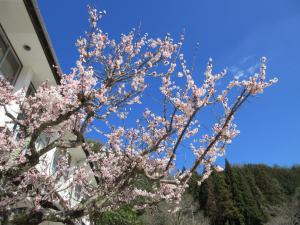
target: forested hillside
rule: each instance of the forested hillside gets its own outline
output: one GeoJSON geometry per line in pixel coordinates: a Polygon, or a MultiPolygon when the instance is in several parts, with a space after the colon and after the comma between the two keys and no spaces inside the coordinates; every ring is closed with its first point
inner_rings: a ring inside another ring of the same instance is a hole
{"type": "Polygon", "coordinates": [[[224,172],[220,173],[215,172],[206,180],[202,186],[198,187],[195,181],[198,175],[194,175],[195,179],[191,182],[189,192],[193,198],[199,205],[199,209],[203,211],[205,216],[209,217],[211,224],[216,225],[226,224],[231,225],[237,225],[241,224],[252,225],[252,224],[259,225],[278,218],[275,217],[284,217],[288,220],[296,219],[298,207],[297,196],[297,188],[300,187],[300,166],[295,166],[291,168],[271,167],[264,165],[253,165],[231,166],[227,160],[224,172]]]}
{"type": "Polygon", "coordinates": [[[155,208],[139,214],[133,211],[130,207],[124,208],[118,212],[103,215],[97,219],[97,224],[104,224],[109,225],[116,224],[130,225],[128,224],[151,225],[261,225],[265,224],[270,225],[283,225],[300,224],[300,166],[296,166],[289,168],[278,167],[276,166],[272,167],[264,165],[231,165],[227,160],[224,172],[213,172],[211,176],[200,186],[196,185],[200,175],[194,174],[189,185],[190,186],[181,204],[181,209],[175,213],[170,213],[171,206],[165,203],[161,203],[155,208]]]}

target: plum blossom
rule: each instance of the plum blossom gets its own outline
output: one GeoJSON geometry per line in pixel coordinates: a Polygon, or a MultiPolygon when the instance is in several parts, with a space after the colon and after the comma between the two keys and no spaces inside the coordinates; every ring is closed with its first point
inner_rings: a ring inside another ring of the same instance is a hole
{"type": "Polygon", "coordinates": [[[202,174],[199,184],[209,177],[213,170],[221,171],[222,167],[215,165],[218,158],[224,156],[226,148],[240,132],[234,122],[234,117],[239,108],[251,97],[262,93],[268,87],[276,83],[277,79],[266,80],[266,57],[261,58],[260,72],[244,80],[233,80],[222,90],[217,84],[226,74],[226,70],[214,74],[212,59],[209,59],[204,74],[195,74],[194,69],[189,68],[181,50],[182,40],[177,43],[168,35],[163,38],[150,38],[148,34],[142,35],[139,30],[133,30],[117,39],[113,39],[99,28],[97,22],[106,13],[89,8],[91,32],[87,33],[76,42],[79,56],[69,74],[62,74],[61,81],[57,86],[51,86],[46,80],[37,90],[34,96],[27,96],[13,93],[13,87],[0,77],[0,107],[9,120],[0,130],[0,180],[1,184],[0,211],[6,212],[18,202],[27,201],[29,215],[39,212],[43,220],[51,220],[64,223],[70,219],[67,215],[85,216],[96,211],[100,212],[116,210],[121,206],[129,203],[140,209],[157,203],[163,200],[179,203],[193,173],[197,172],[202,174]],[[82,161],[69,163],[68,158],[62,155],[55,168],[56,173],[49,173],[50,164],[46,159],[48,153],[57,149],[66,154],[85,155],[82,161]],[[200,114],[202,110],[210,107],[218,107],[220,114],[216,121],[214,116],[210,122],[211,128],[204,128],[200,114]],[[192,165],[184,171],[177,169],[178,157],[188,151],[195,155],[192,165]],[[91,131],[102,142],[97,148],[86,139],[91,131]],[[74,190],[81,194],[75,206],[63,196],[65,192],[73,198],[74,190]],[[155,98],[144,99],[147,91],[156,92],[162,102],[150,101],[155,98]],[[38,139],[46,136],[51,137],[50,141],[37,148],[38,139]],[[8,106],[14,104],[18,106],[19,117],[11,113],[8,106]],[[149,188],[138,187],[137,183],[144,180],[151,184],[149,188]],[[144,202],[134,201],[138,198],[144,198],[144,202]],[[12,129],[10,124],[16,124],[16,129],[12,129]],[[190,144],[190,148],[185,147],[185,143],[190,144]]]}

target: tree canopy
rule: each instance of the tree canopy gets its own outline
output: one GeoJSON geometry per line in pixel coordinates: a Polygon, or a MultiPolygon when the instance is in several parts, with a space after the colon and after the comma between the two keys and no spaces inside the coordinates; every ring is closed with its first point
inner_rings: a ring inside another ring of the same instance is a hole
{"type": "MultiPolygon", "coordinates": [[[[203,76],[196,76],[194,68],[189,68],[181,49],[184,41],[184,36],[176,43],[169,34],[162,38],[150,38],[148,34],[142,35],[139,29],[133,30],[117,39],[113,39],[99,28],[98,21],[105,13],[89,8],[90,31],[77,40],[79,56],[74,68],[67,74],[61,74],[61,82],[56,86],[51,86],[46,82],[38,88],[34,96],[25,96],[24,92],[13,93],[13,87],[4,79],[0,78],[0,105],[9,121],[0,131],[0,211],[4,219],[14,221],[15,211],[19,210],[27,224],[37,224],[43,221],[53,221],[71,224],[95,212],[100,213],[113,212],[129,204],[134,204],[134,209],[141,209],[156,204],[162,200],[179,203],[193,173],[202,171],[198,181],[199,186],[211,174],[214,168],[220,169],[215,163],[217,158],[224,155],[226,146],[239,134],[233,117],[240,107],[252,96],[262,93],[264,89],[275,83],[278,79],[266,80],[266,57],[262,58],[259,72],[244,80],[235,79],[220,87],[216,85],[226,74],[226,69],[218,74],[213,73],[213,64],[210,58],[203,76]],[[200,111],[210,107],[217,107],[222,111],[217,119],[212,118],[210,130],[201,129],[200,111]],[[181,143],[190,143],[193,160],[191,166],[182,171],[176,168],[178,152],[188,151],[181,143]],[[160,100],[159,108],[151,109],[150,101],[144,101],[143,94],[148,85],[154,82],[158,83],[156,91],[160,100]],[[55,173],[49,173],[50,162],[46,155],[54,149],[59,149],[61,155],[55,163],[55,173]],[[73,168],[69,162],[69,154],[75,151],[85,154],[84,162],[73,168]],[[98,150],[87,141],[86,136],[87,132],[93,132],[103,144],[96,146],[98,150]],[[135,185],[142,177],[152,185],[150,189],[135,185]],[[36,143],[46,135],[49,141],[41,146],[36,143]],[[141,106],[143,109],[141,113],[131,113],[141,106]],[[22,209],[17,209],[18,203],[22,203],[22,209]],[[18,114],[11,112],[17,107],[18,114]],[[11,129],[11,124],[15,124],[16,129],[11,129]],[[77,198],[73,198],[75,191],[77,198]]],[[[240,194],[238,187],[245,184],[239,173],[233,171],[233,180],[226,184],[224,175],[214,175],[214,193],[220,193],[217,206],[212,199],[210,204],[218,210],[222,209],[226,214],[226,221],[232,222],[231,214],[245,213],[248,209],[236,210],[246,202],[251,203],[251,207],[257,207],[254,200],[240,194]],[[234,181],[239,183],[236,188],[230,184],[234,181]],[[231,196],[236,200],[232,204],[229,200],[231,196]]],[[[271,201],[280,188],[274,188],[266,200],[271,201]]],[[[267,182],[273,182],[271,178],[262,183],[263,193],[268,190],[267,182]]],[[[244,217],[243,224],[249,218],[244,217]]]]}

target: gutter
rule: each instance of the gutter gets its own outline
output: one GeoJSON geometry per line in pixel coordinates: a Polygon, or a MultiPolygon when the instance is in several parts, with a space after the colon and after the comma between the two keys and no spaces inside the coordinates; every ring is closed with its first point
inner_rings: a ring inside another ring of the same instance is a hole
{"type": "Polygon", "coordinates": [[[36,0],[23,0],[23,2],[25,6],[32,23],[39,40],[46,57],[51,70],[53,74],[57,84],[59,84],[61,79],[61,70],[56,56],[53,48],[51,42],[40,13],[36,0]]]}

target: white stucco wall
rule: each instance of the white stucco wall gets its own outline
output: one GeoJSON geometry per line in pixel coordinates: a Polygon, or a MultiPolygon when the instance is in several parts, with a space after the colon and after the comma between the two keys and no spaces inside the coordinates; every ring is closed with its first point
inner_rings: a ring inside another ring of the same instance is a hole
{"type": "MultiPolygon", "coordinates": [[[[25,97],[25,94],[29,86],[33,76],[33,72],[31,68],[25,67],[23,67],[18,76],[18,78],[14,86],[14,91],[13,89],[14,94],[20,94],[23,90],[23,94],[25,97]]],[[[0,127],[4,127],[5,123],[9,122],[10,120],[6,115],[5,117],[5,112],[3,108],[1,106],[0,109],[0,127]]],[[[8,110],[12,115],[17,116],[19,112],[19,108],[17,104],[13,103],[10,104],[6,106],[8,110]]],[[[12,124],[8,126],[11,128],[14,126],[12,124]]]]}

